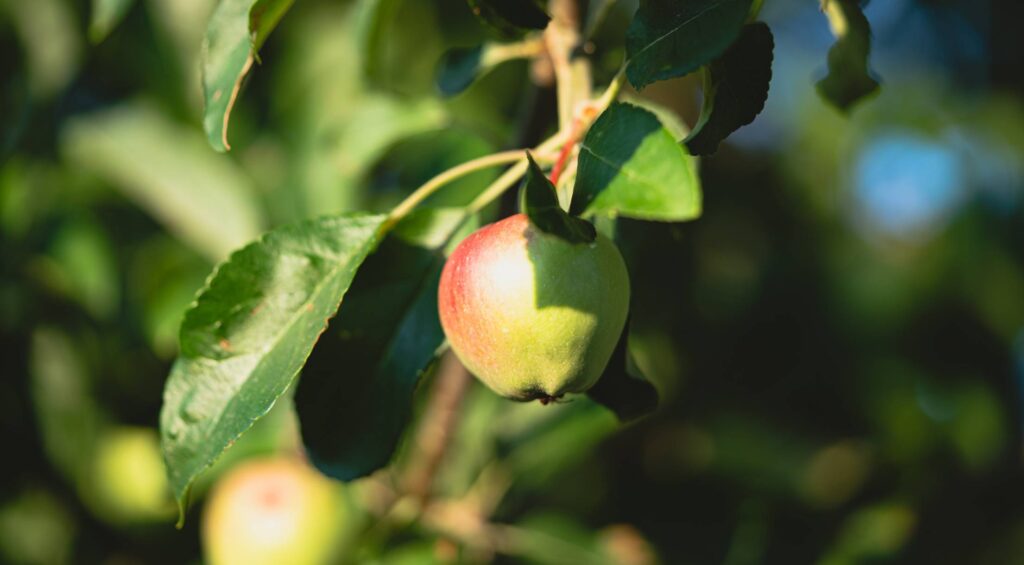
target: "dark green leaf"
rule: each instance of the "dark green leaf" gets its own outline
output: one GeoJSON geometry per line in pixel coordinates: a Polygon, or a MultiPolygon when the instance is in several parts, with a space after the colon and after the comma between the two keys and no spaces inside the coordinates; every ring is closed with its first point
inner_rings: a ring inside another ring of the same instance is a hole
{"type": "Polygon", "coordinates": [[[816,84],[817,90],[823,98],[844,112],[849,111],[857,102],[879,90],[879,84],[871,75],[868,64],[871,35],[870,26],[859,5],[856,0],[822,0],[822,8],[827,16],[834,35],[838,39],[828,53],[828,75],[816,84]]]}
{"type": "Polygon", "coordinates": [[[489,42],[472,48],[458,48],[447,51],[442,58],[437,70],[436,85],[443,95],[452,96],[464,90],[478,78],[503,62],[535,56],[543,49],[541,42],[536,38],[529,38],[520,42],[510,43],[489,42]]]}
{"type": "Polygon", "coordinates": [[[295,402],[309,459],[325,474],[341,480],[351,480],[368,474],[388,464],[409,417],[413,393],[420,377],[433,362],[445,338],[437,315],[437,288],[444,259],[444,248],[466,218],[462,209],[423,209],[404,219],[362,266],[339,312],[305,366],[296,393],[295,402]]]}
{"type": "Polygon", "coordinates": [[[294,0],[222,0],[217,6],[208,23],[201,56],[201,63],[204,98],[204,127],[210,144],[219,152],[231,149],[227,139],[228,120],[243,80],[249,71],[258,51],[294,0]]]}
{"type": "Polygon", "coordinates": [[[183,512],[191,482],[272,407],[298,374],[330,317],[334,315],[360,264],[376,245],[385,215],[352,215],[317,219],[277,229],[234,254],[216,269],[183,321],[180,338],[181,352],[166,384],[161,419],[163,447],[172,487],[183,512]]]}
{"type": "Polygon", "coordinates": [[[133,4],[134,0],[93,0],[89,29],[89,40],[94,43],[100,43],[119,24],[133,4]]]}
{"type": "Polygon", "coordinates": [[[472,48],[458,48],[447,51],[442,58],[439,64],[436,81],[437,87],[444,96],[453,96],[469,87],[482,71],[481,64],[485,46],[480,45],[472,48]]]}
{"type": "Polygon", "coordinates": [[[698,217],[701,212],[700,184],[694,160],[676,141],[674,137],[650,111],[628,104],[615,103],[597,119],[581,144],[577,177],[570,212],[575,215],[619,215],[640,219],[666,221],[682,221],[698,217]]]}
{"type": "Polygon", "coordinates": [[[632,85],[639,89],[653,82],[686,75],[707,64],[720,55],[736,38],[750,11],[752,0],[642,0],[627,33],[626,44],[628,66],[626,70],[627,77],[632,85]]]}
{"type": "Polygon", "coordinates": [[[629,325],[628,321],[616,348],[601,378],[587,393],[590,398],[613,411],[620,420],[624,422],[633,420],[653,412],[657,407],[659,399],[657,389],[644,378],[630,356],[628,342],[629,325]]]}
{"type": "Polygon", "coordinates": [[[736,42],[720,57],[711,63],[706,72],[703,108],[697,126],[685,142],[692,154],[699,155],[710,155],[716,151],[720,142],[737,129],[752,122],[761,111],[767,99],[772,73],[774,39],[769,28],[765,23],[758,22],[746,25],[736,42]]]}
{"type": "Polygon", "coordinates": [[[596,231],[591,223],[567,213],[560,206],[554,185],[548,180],[531,155],[527,153],[529,164],[522,190],[522,207],[533,225],[544,232],[561,238],[572,243],[592,243],[596,237],[596,231]]]}
{"type": "Polygon", "coordinates": [[[542,30],[546,28],[550,18],[539,6],[534,0],[468,0],[469,7],[479,19],[499,33],[503,37],[511,39],[519,37],[532,30],[542,30]]]}

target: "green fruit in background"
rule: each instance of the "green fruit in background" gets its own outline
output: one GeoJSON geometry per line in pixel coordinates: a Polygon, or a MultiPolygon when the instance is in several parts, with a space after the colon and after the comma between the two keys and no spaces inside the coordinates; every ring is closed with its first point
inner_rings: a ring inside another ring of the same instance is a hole
{"type": "Polygon", "coordinates": [[[612,242],[599,234],[592,244],[575,244],[537,230],[522,213],[482,228],[465,239],[450,256],[442,274],[439,289],[439,317],[451,347],[469,371],[502,396],[523,401],[538,399],[545,403],[568,393],[585,392],[600,378],[622,332],[628,312],[629,280],[623,259],[612,242]]]}
{"type": "Polygon", "coordinates": [[[103,517],[116,522],[149,522],[171,520],[175,517],[175,508],[167,480],[159,445],[158,433],[151,428],[122,426],[106,431],[99,437],[92,474],[92,488],[88,501],[94,501],[97,512],[103,517]]]}
{"type": "Polygon", "coordinates": [[[345,505],[338,486],[301,461],[287,458],[246,461],[229,471],[213,488],[204,511],[202,527],[202,538],[206,562],[210,565],[251,565],[272,564],[307,565],[331,563],[336,559],[341,545],[345,505]]]}

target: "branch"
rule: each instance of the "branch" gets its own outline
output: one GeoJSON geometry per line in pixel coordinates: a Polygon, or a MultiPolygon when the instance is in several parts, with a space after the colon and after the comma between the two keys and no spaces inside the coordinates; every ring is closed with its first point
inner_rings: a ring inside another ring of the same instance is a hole
{"type": "Polygon", "coordinates": [[[559,125],[562,130],[568,128],[577,109],[578,104],[588,101],[591,95],[591,71],[589,61],[584,57],[576,56],[577,48],[581,43],[579,9],[578,0],[552,0],[548,6],[553,19],[544,33],[544,39],[557,83],[559,125]]]}
{"type": "Polygon", "coordinates": [[[460,409],[471,378],[468,372],[449,349],[442,359],[426,410],[421,420],[421,425],[416,438],[416,447],[402,481],[402,491],[424,503],[430,498],[435,476],[447,449],[459,419],[460,409]]]}

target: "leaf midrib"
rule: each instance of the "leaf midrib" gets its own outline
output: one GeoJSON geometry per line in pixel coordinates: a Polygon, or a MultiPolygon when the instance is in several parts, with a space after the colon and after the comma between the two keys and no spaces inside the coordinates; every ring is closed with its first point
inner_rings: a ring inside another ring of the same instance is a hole
{"type": "Polygon", "coordinates": [[[581,149],[585,151],[604,164],[620,172],[620,174],[647,186],[658,189],[661,186],[657,182],[639,174],[630,168],[626,168],[625,163],[620,164],[610,160],[596,152],[585,143],[581,143],[581,149]]]}
{"type": "Polygon", "coordinates": [[[708,12],[722,5],[725,0],[717,0],[716,2],[708,6],[702,10],[650,42],[643,48],[632,56],[630,60],[635,59],[669,36],[674,34],[684,27],[688,25],[708,12]]]}
{"type": "MultiPolygon", "coordinates": [[[[233,387],[231,399],[217,415],[210,432],[217,432],[225,414],[230,412],[229,408],[235,404],[239,396],[238,392],[250,381],[251,376],[263,366],[268,353],[282,341],[284,336],[290,332],[306,310],[306,305],[313,303],[315,298],[303,302],[301,306],[295,310],[298,314],[290,317],[279,332],[273,335],[274,339],[270,340],[270,345],[256,352],[259,356],[259,360],[249,372],[247,377],[243,379],[238,387],[233,387]]],[[[329,280],[336,277],[343,267],[351,264],[352,258],[342,263],[336,263],[337,266],[331,269],[331,274],[324,277],[320,282],[315,284],[310,296],[317,297],[322,293],[329,280]]],[[[196,476],[211,465],[213,461],[208,461],[203,464],[201,468],[190,474],[179,495],[183,496],[196,476]]],[[[249,422],[248,426],[233,436],[228,442],[236,440],[247,431],[259,417],[249,422]]],[[[301,370],[301,366],[287,378],[288,383],[282,390],[286,390],[301,370]]],[[[380,234],[375,233],[364,247],[371,247],[380,234]]],[[[326,321],[317,336],[321,335],[327,326],[326,321]]],[[[277,394],[273,400],[271,406],[280,398],[281,394],[277,394]]],[[[225,448],[220,448],[214,459],[224,452],[225,448]]],[[[347,288],[339,300],[339,306],[343,298],[347,288]]],[[[199,359],[211,359],[208,357],[200,357],[199,359]]],[[[366,216],[371,217],[384,218],[381,216],[366,216]]],[[[261,244],[266,244],[266,240],[262,240],[261,244]]],[[[221,360],[212,360],[219,364],[221,360]]]]}

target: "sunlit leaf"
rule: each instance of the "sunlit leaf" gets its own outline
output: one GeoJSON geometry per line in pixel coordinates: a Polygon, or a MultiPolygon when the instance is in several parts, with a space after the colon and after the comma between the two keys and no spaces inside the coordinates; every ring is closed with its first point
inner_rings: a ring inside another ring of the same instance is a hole
{"type": "Polygon", "coordinates": [[[882,502],[860,507],[845,520],[839,530],[831,547],[826,550],[820,562],[824,565],[840,565],[885,560],[897,554],[913,535],[919,519],[915,509],[902,502],[882,502]]]}
{"type": "Polygon", "coordinates": [[[737,129],[752,122],[764,107],[771,81],[774,41],[769,26],[758,22],[746,25],[739,38],[722,56],[713,61],[706,71],[704,101],[700,119],[693,132],[686,140],[687,146],[694,155],[710,155],[716,151],[720,142],[737,129]]]}
{"type": "Polygon", "coordinates": [[[133,4],[135,0],[93,0],[89,32],[90,40],[94,43],[98,43],[105,39],[109,34],[122,20],[133,4]]]}
{"type": "Polygon", "coordinates": [[[266,414],[294,380],[330,319],[335,314],[360,264],[375,246],[384,215],[350,215],[322,218],[276,229],[233,255],[216,270],[185,317],[181,330],[181,353],[166,384],[160,422],[164,455],[173,489],[183,514],[191,482],[261,417],[266,414]]]}
{"type": "Polygon", "coordinates": [[[257,206],[248,181],[230,161],[209,151],[200,133],[174,123],[149,106],[127,105],[74,119],[64,128],[62,142],[62,150],[81,170],[93,172],[118,187],[128,197],[163,223],[181,239],[212,260],[217,261],[258,235],[263,225],[262,212],[257,206]]]}
{"type": "Polygon", "coordinates": [[[224,151],[230,149],[227,137],[229,118],[244,78],[250,70],[258,52],[267,38],[294,0],[221,0],[209,21],[201,55],[201,62],[205,106],[203,123],[210,143],[217,151],[224,151]]]}
{"type": "MultiPolygon", "coordinates": [[[[48,98],[67,86],[79,68],[83,41],[79,31],[77,19],[71,3],[60,0],[34,0],[30,1],[10,1],[0,4],[0,8],[6,28],[7,20],[17,34],[24,49],[24,64],[28,71],[28,86],[33,98],[48,98]]],[[[19,121],[4,107],[3,130],[8,128],[8,121],[19,121]]],[[[5,58],[3,86],[8,87],[8,81],[18,76],[9,77],[5,58]]]]}
{"type": "Polygon", "coordinates": [[[639,89],[653,82],[686,75],[709,63],[726,49],[738,35],[750,11],[752,0],[690,0],[683,2],[675,0],[642,0],[627,33],[626,46],[628,64],[626,73],[630,83],[639,89]]]}
{"type": "Polygon", "coordinates": [[[701,192],[694,159],[677,143],[674,137],[651,112],[629,104],[617,103],[604,112],[593,125],[581,144],[577,177],[570,212],[576,215],[618,215],[640,219],[667,221],[682,221],[698,217],[701,212],[701,192]]]}

